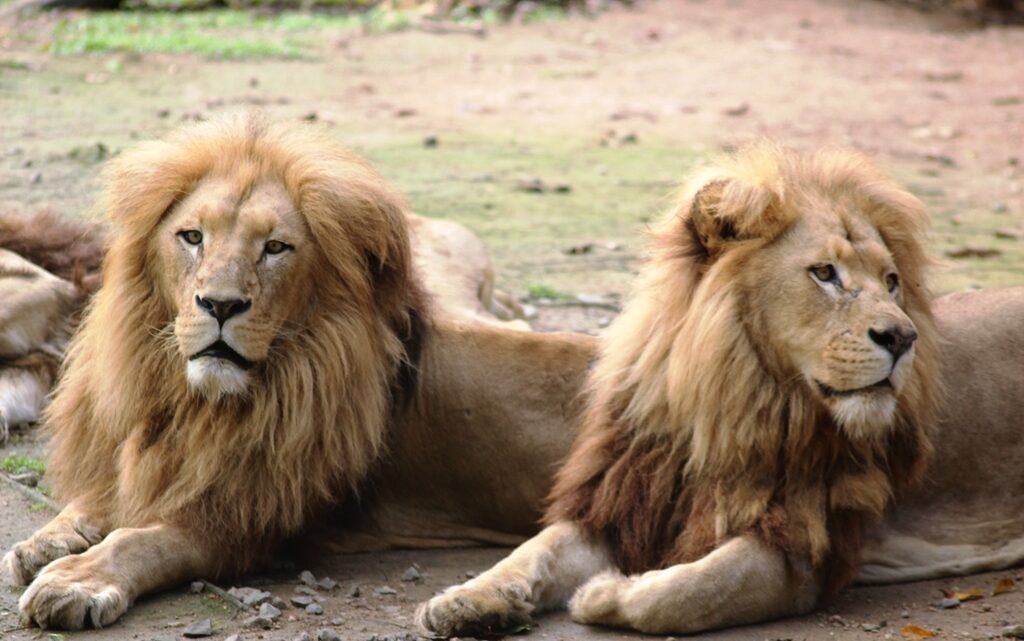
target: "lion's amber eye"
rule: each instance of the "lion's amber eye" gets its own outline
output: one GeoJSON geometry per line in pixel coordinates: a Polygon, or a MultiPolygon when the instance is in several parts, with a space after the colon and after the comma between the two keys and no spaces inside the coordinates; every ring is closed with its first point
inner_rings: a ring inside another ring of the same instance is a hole
{"type": "Polygon", "coordinates": [[[885,281],[889,292],[892,293],[898,288],[899,284],[899,279],[898,275],[894,273],[890,273],[885,277],[885,281]]]}
{"type": "Polygon", "coordinates": [[[197,230],[183,230],[177,234],[187,243],[194,246],[197,246],[202,243],[203,235],[201,231],[197,230]]]}
{"type": "Polygon", "coordinates": [[[837,271],[833,265],[829,264],[819,264],[811,267],[809,270],[816,279],[824,283],[828,283],[836,281],[838,277],[837,271]]]}
{"type": "Polygon", "coordinates": [[[264,245],[264,253],[271,255],[276,255],[293,248],[289,245],[281,241],[271,240],[264,245]]]}

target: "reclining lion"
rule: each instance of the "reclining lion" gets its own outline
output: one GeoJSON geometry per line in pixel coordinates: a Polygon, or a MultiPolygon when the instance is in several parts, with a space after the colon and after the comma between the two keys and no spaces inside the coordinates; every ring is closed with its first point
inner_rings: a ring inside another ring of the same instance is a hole
{"type": "Polygon", "coordinates": [[[877,581],[903,580],[1002,567],[1024,560],[1024,473],[1019,465],[1021,400],[1024,396],[1024,296],[1020,290],[952,296],[938,304],[938,330],[925,286],[925,211],[920,202],[857,155],[835,150],[800,156],[761,144],[695,177],[683,193],[680,205],[655,230],[653,255],[642,271],[636,293],[606,336],[589,383],[588,405],[581,432],[556,480],[542,531],[490,570],[431,599],[416,612],[419,627],[434,636],[490,634],[525,624],[533,613],[567,605],[576,622],[635,629],[646,633],[692,633],[804,613],[858,575],[877,581]],[[942,422],[941,352],[950,396],[942,422]],[[907,491],[928,469],[935,446],[939,451],[923,486],[907,491]],[[874,529],[895,496],[898,502],[882,528],[874,529]],[[861,570],[864,537],[872,538],[861,570]]]}
{"type": "Polygon", "coordinates": [[[18,603],[24,622],[64,629],[110,625],[141,595],[196,577],[217,577],[247,571],[281,540],[301,532],[311,519],[334,510],[352,515],[370,536],[424,545],[511,541],[530,533],[558,454],[567,448],[576,403],[544,404],[546,394],[570,400],[579,388],[589,353],[586,339],[512,331],[496,324],[451,322],[459,310],[433,311],[415,269],[404,202],[366,163],[306,128],[269,124],[247,113],[190,127],[120,155],[107,169],[105,206],[114,234],[104,264],[103,281],[68,351],[64,372],[44,421],[51,442],[47,477],[66,509],[4,557],[4,566],[17,583],[32,582],[18,603]],[[459,461],[430,459],[428,443],[417,460],[433,473],[418,489],[434,487],[430,501],[376,512],[368,506],[389,492],[387,483],[372,492],[367,482],[414,443],[426,432],[443,433],[466,443],[480,438],[480,449],[459,461]],[[501,447],[505,463],[532,481],[510,490],[504,478],[480,479],[460,495],[443,493],[490,462],[493,447],[501,447]],[[551,364],[543,377],[526,371],[538,362],[551,364]],[[546,443],[548,454],[516,445],[546,443]]]}

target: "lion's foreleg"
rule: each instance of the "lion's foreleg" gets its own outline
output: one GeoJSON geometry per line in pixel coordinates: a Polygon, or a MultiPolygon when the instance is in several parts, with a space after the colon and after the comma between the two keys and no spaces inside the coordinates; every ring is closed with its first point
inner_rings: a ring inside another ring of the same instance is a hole
{"type": "Polygon", "coordinates": [[[698,561],[629,577],[616,573],[606,573],[595,577],[579,589],[570,602],[570,613],[576,622],[634,629],[646,633],[689,634],[712,629],[763,621],[810,611],[817,601],[818,588],[814,581],[805,581],[793,572],[784,554],[765,545],[752,536],[733,539],[698,561]]]}
{"type": "Polygon", "coordinates": [[[145,528],[121,528],[110,533],[102,542],[82,554],[62,558],[45,567],[18,602],[24,624],[35,624],[43,628],[80,629],[87,626],[104,627],[116,621],[137,598],[147,593],[174,586],[189,579],[209,574],[213,569],[215,556],[210,543],[176,526],[158,525],[145,528]]]}
{"type": "Polygon", "coordinates": [[[87,514],[73,502],[61,511],[56,517],[26,540],[17,544],[4,556],[2,565],[11,582],[16,585],[26,585],[43,567],[60,558],[83,552],[101,541],[105,533],[103,520],[87,514]]]}
{"type": "Polygon", "coordinates": [[[527,624],[532,612],[564,606],[572,592],[590,577],[611,567],[610,556],[605,544],[593,540],[572,523],[562,522],[551,526],[520,546],[508,557],[483,574],[463,584],[452,587],[419,607],[416,616],[417,624],[429,634],[439,636],[458,636],[493,633],[527,624]]]}

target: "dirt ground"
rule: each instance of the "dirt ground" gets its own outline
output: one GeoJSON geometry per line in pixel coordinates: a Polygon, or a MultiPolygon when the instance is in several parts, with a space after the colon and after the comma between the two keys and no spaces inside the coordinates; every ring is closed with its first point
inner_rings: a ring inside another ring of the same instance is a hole
{"type": "MultiPolygon", "coordinates": [[[[260,105],[276,118],[314,118],[377,164],[407,195],[418,212],[462,221],[483,236],[493,250],[501,286],[540,308],[535,327],[595,332],[610,321],[614,310],[578,304],[580,295],[598,296],[613,305],[626,293],[642,249],[643,225],[669,205],[673,187],[686,170],[747,139],[766,135],[798,148],[838,143],[866,150],[924,199],[932,211],[937,291],[1024,284],[1024,29],[971,27],[949,18],[922,15],[887,4],[830,0],[661,0],[588,18],[553,19],[526,25],[488,26],[486,37],[417,30],[371,35],[350,29],[303,31],[317,54],[307,59],[212,60],[184,53],[53,55],[46,46],[62,22],[50,16],[0,28],[0,210],[25,212],[47,207],[72,215],[92,215],[102,159],[137,140],[159,135],[177,124],[240,105],[260,105]],[[523,179],[570,186],[567,194],[523,192],[523,179]]],[[[179,590],[145,600],[111,630],[66,635],[74,639],[180,639],[184,624],[211,617],[218,639],[240,631],[243,639],[289,639],[327,626],[356,641],[407,634],[415,602],[502,557],[503,549],[319,557],[308,569],[341,582],[338,590],[323,594],[325,615],[315,617],[287,609],[279,629],[256,632],[242,629],[242,618],[208,595],[179,590]],[[408,584],[399,577],[415,562],[425,578],[408,584]]],[[[855,588],[815,615],[704,636],[722,639],[819,639],[900,638],[903,625],[916,623],[943,638],[990,638],[1007,624],[1024,624],[1024,589],[942,610],[935,607],[943,589],[982,589],[985,593],[1010,572],[899,586],[855,588]]],[[[0,485],[0,547],[6,548],[46,521],[47,511],[0,485]]],[[[539,639],[610,639],[629,635],[574,626],[564,615],[543,616],[531,634],[539,639]]],[[[0,639],[46,638],[38,631],[16,629],[16,590],[0,589],[0,639]]],[[[245,581],[288,598],[304,565],[245,581]]],[[[0,455],[39,453],[44,445],[27,433],[0,450],[0,455]]]]}

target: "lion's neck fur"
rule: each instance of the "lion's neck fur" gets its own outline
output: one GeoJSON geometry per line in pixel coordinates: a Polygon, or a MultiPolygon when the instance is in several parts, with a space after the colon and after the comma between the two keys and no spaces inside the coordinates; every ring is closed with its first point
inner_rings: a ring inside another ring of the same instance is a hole
{"type": "MultiPolygon", "coordinates": [[[[882,513],[896,488],[918,473],[931,448],[925,435],[934,415],[916,407],[924,425],[911,424],[903,411],[892,430],[871,440],[850,440],[798,381],[780,376],[780,365],[761,349],[747,320],[755,310],[745,309],[728,267],[708,272],[692,252],[678,249],[683,231],[674,220],[655,238],[662,241],[641,277],[635,295],[606,338],[590,383],[590,408],[574,451],[558,476],[546,520],[574,519],[609,540],[624,571],[637,572],[699,558],[730,537],[750,532],[783,549],[836,588],[853,575],[864,524],[882,513]]],[[[930,408],[935,396],[913,384],[904,401],[930,408]]],[[[932,368],[930,343],[919,347],[922,368],[932,368]]],[[[923,340],[932,340],[927,326],[923,340]]]]}
{"type": "Polygon", "coordinates": [[[140,526],[156,522],[177,522],[237,544],[241,556],[225,560],[225,570],[244,569],[260,551],[259,540],[269,545],[298,530],[315,511],[355,493],[371,462],[379,457],[392,416],[396,381],[407,355],[400,333],[382,316],[366,309],[332,310],[331,315],[310,313],[309,325],[273,349],[267,362],[254,368],[251,394],[209,401],[187,388],[183,360],[168,337],[167,312],[154,303],[147,287],[124,286],[116,276],[111,285],[101,291],[71,349],[65,374],[46,419],[53,436],[50,474],[60,499],[81,501],[109,516],[109,527],[140,526]],[[110,457],[84,460],[74,452],[105,452],[110,457]]]}

